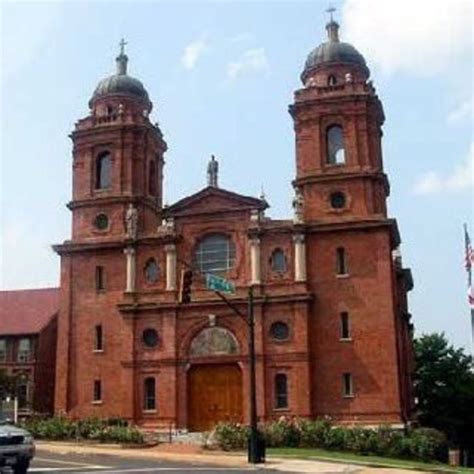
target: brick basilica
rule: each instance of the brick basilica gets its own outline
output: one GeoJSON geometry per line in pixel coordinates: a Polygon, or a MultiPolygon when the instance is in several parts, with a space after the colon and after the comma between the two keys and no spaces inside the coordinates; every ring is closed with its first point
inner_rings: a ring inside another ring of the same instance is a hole
{"type": "Polygon", "coordinates": [[[215,293],[206,289],[202,275],[209,273],[220,275],[236,284],[231,301],[245,313],[248,286],[255,288],[257,411],[260,420],[289,416],[315,417],[328,416],[340,423],[403,425],[411,419],[412,328],[406,294],[412,287],[411,272],[403,268],[397,248],[401,242],[396,221],[387,217],[388,180],[383,170],[381,139],[384,114],[362,55],[352,46],[339,40],[338,24],[332,20],[327,25],[328,40],[310,52],[301,75],[303,87],[296,91],[289,112],[294,122],[296,157],[294,215],[286,221],[265,217],[266,199],[245,196],[218,187],[218,163],[213,157],[209,163],[207,187],[169,206],[163,206],[163,166],[167,145],[158,125],[150,122],[152,103],[141,82],[127,74],[127,57],[122,49],[117,59],[117,72],[99,83],[89,103],[91,113],[77,122],[71,135],[73,144],[72,231],[71,239],[53,247],[61,257],[61,274],[54,411],[72,416],[121,416],[145,427],[173,427],[197,431],[209,429],[220,420],[248,421],[248,328],[215,293]],[[187,264],[194,270],[190,304],[179,301],[180,274],[187,264]]]}

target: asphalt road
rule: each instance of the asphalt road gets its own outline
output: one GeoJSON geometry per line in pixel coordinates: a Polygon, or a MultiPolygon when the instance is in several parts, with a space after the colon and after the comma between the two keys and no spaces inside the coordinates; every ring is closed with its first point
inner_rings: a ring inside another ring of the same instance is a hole
{"type": "Polygon", "coordinates": [[[88,473],[92,474],[99,473],[105,474],[126,473],[134,474],[161,473],[180,474],[191,473],[195,472],[199,474],[232,474],[247,473],[253,471],[260,473],[273,473],[277,472],[268,469],[251,467],[247,468],[233,468],[199,464],[185,463],[174,463],[167,461],[129,459],[121,457],[113,456],[89,454],[85,455],[77,454],[59,455],[38,449],[35,458],[32,463],[29,472],[42,474],[51,473],[88,473]]]}

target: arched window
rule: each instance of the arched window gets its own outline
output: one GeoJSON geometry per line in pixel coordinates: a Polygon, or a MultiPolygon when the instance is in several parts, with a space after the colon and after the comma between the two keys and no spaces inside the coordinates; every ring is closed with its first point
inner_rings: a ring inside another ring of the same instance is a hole
{"type": "Polygon", "coordinates": [[[345,154],[344,143],[343,130],[341,126],[337,125],[331,125],[327,130],[326,138],[327,152],[327,163],[333,165],[340,165],[345,163],[345,154]]]}
{"type": "Polygon", "coordinates": [[[145,277],[148,283],[152,284],[157,282],[159,277],[159,268],[157,263],[155,259],[151,258],[147,260],[147,261],[144,269],[145,277]]]}
{"type": "Polygon", "coordinates": [[[194,263],[196,268],[202,273],[213,273],[226,272],[234,266],[235,262],[235,246],[229,237],[223,234],[212,234],[202,239],[198,245],[194,255],[194,263]]]}
{"type": "Polygon", "coordinates": [[[342,312],[341,314],[340,312],[341,330],[340,339],[344,339],[346,340],[351,338],[350,329],[349,316],[348,312],[342,312]]]}
{"type": "Polygon", "coordinates": [[[155,395],[156,388],[155,377],[147,377],[144,381],[144,410],[156,410],[156,393],[155,395]]]}
{"type": "Polygon", "coordinates": [[[288,390],[287,375],[279,373],[275,377],[275,408],[279,409],[284,408],[288,408],[288,390]]]}
{"type": "Polygon", "coordinates": [[[155,161],[150,161],[149,163],[148,178],[148,186],[149,194],[154,196],[156,193],[157,184],[156,179],[157,181],[156,174],[156,168],[155,161]]]}
{"type": "Polygon", "coordinates": [[[346,275],[347,273],[347,268],[346,253],[344,248],[343,247],[339,247],[336,251],[336,270],[338,275],[346,275]]]}
{"type": "Polygon", "coordinates": [[[95,185],[96,189],[105,189],[111,187],[111,156],[109,152],[104,152],[98,156],[96,162],[95,185]]]}
{"type": "Polygon", "coordinates": [[[95,326],[94,333],[94,351],[103,351],[103,329],[101,324],[95,326]]]}
{"type": "Polygon", "coordinates": [[[272,254],[271,257],[271,264],[272,270],[276,272],[283,273],[287,271],[287,263],[285,253],[280,249],[275,249],[272,254]]]}
{"type": "Polygon", "coordinates": [[[17,361],[21,363],[25,363],[29,361],[30,360],[31,352],[31,340],[28,338],[23,338],[19,340],[17,357],[17,361]]]}
{"type": "Polygon", "coordinates": [[[337,84],[337,80],[335,76],[334,75],[330,75],[328,78],[328,84],[329,86],[333,86],[337,84]]]}

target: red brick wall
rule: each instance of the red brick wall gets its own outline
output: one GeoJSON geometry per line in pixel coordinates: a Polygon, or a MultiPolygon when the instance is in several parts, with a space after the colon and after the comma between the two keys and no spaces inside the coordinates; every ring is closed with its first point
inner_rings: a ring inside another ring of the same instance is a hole
{"type": "MultiPolygon", "coordinates": [[[[166,215],[174,217],[175,230],[166,235],[156,232],[161,215],[161,180],[154,205],[147,194],[146,168],[151,155],[161,160],[167,145],[141,114],[142,103],[126,103],[132,113],[122,122],[112,119],[106,128],[94,115],[79,122],[73,137],[74,146],[73,239],[56,248],[62,256],[61,277],[61,304],[58,323],[57,375],[55,410],[75,416],[121,416],[149,426],[187,426],[187,371],[196,363],[236,362],[242,370],[244,413],[248,417],[247,325],[216,296],[205,289],[202,279],[194,275],[192,305],[179,305],[177,291],[165,291],[166,245],[175,242],[179,261],[191,262],[196,245],[204,235],[216,232],[228,234],[236,246],[236,263],[226,276],[236,284],[235,304],[245,313],[250,271],[250,236],[260,238],[262,284],[255,287],[256,344],[259,417],[269,419],[285,414],[303,416],[328,415],[343,423],[401,422],[408,414],[410,355],[407,328],[400,320],[400,307],[406,308],[406,299],[395,276],[391,253],[397,241],[395,224],[386,219],[385,198],[389,188],[383,173],[380,140],[383,111],[371,85],[365,83],[365,73],[354,71],[355,84],[334,89],[314,88],[297,91],[292,113],[295,120],[297,183],[303,190],[305,224],[296,226],[291,221],[251,220],[251,212],[262,207],[258,201],[230,193],[207,189],[165,211],[166,215]],[[233,332],[241,349],[236,355],[194,358],[188,353],[192,339],[209,324],[209,314],[216,315],[217,324],[233,332]],[[325,127],[335,121],[343,124],[348,162],[344,167],[325,166],[325,127]],[[110,191],[95,191],[91,185],[93,160],[99,150],[107,148],[114,152],[114,183],[110,191]],[[306,235],[308,281],[294,283],[294,234],[306,235]],[[135,201],[141,219],[137,241],[125,239],[123,221],[125,207],[135,201]],[[125,294],[126,262],[123,249],[131,244],[136,250],[136,292],[125,294]],[[148,375],[157,377],[157,412],[143,412],[143,381],[148,375]],[[277,372],[288,375],[289,409],[275,409],[274,380],[277,372]],[[275,321],[284,321],[291,327],[289,340],[277,343],[269,335],[271,324],[275,321]],[[270,268],[270,256],[277,247],[285,252],[289,268],[281,275],[270,268]],[[342,245],[347,252],[349,276],[336,276],[335,250],[342,245]],[[143,272],[147,259],[155,258],[161,270],[157,284],[147,283],[143,272]],[[327,202],[334,189],[347,192],[347,208],[334,211],[327,202]],[[340,312],[349,312],[353,340],[340,342],[340,312]],[[92,220],[100,210],[109,213],[111,227],[103,232],[93,231],[92,220]],[[157,349],[145,348],[141,336],[146,328],[156,328],[160,338],[157,349]],[[104,352],[93,352],[94,326],[103,324],[104,352]],[[343,398],[342,373],[353,374],[354,398],[343,398]],[[95,266],[105,267],[105,291],[95,290],[95,266]],[[92,403],[94,378],[102,381],[103,403],[92,403]]],[[[101,104],[95,104],[99,116],[101,104]]]]}

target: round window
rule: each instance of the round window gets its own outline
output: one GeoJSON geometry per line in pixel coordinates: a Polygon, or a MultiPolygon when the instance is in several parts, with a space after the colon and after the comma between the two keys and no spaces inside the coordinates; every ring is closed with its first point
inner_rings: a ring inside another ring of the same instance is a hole
{"type": "Polygon", "coordinates": [[[331,206],[335,209],[340,209],[345,207],[346,203],[346,197],[344,193],[342,192],[335,192],[331,194],[330,199],[331,206]]]}
{"type": "Polygon", "coordinates": [[[99,230],[106,230],[108,227],[109,223],[107,215],[101,213],[96,216],[94,222],[95,227],[99,230]]]}
{"type": "Polygon", "coordinates": [[[154,329],[147,329],[143,331],[143,341],[146,346],[152,348],[157,346],[158,342],[158,334],[156,330],[154,329]]]}
{"type": "Polygon", "coordinates": [[[273,339],[281,341],[286,340],[288,339],[289,335],[289,328],[287,324],[282,322],[276,322],[271,325],[270,332],[270,334],[273,339]]]}

